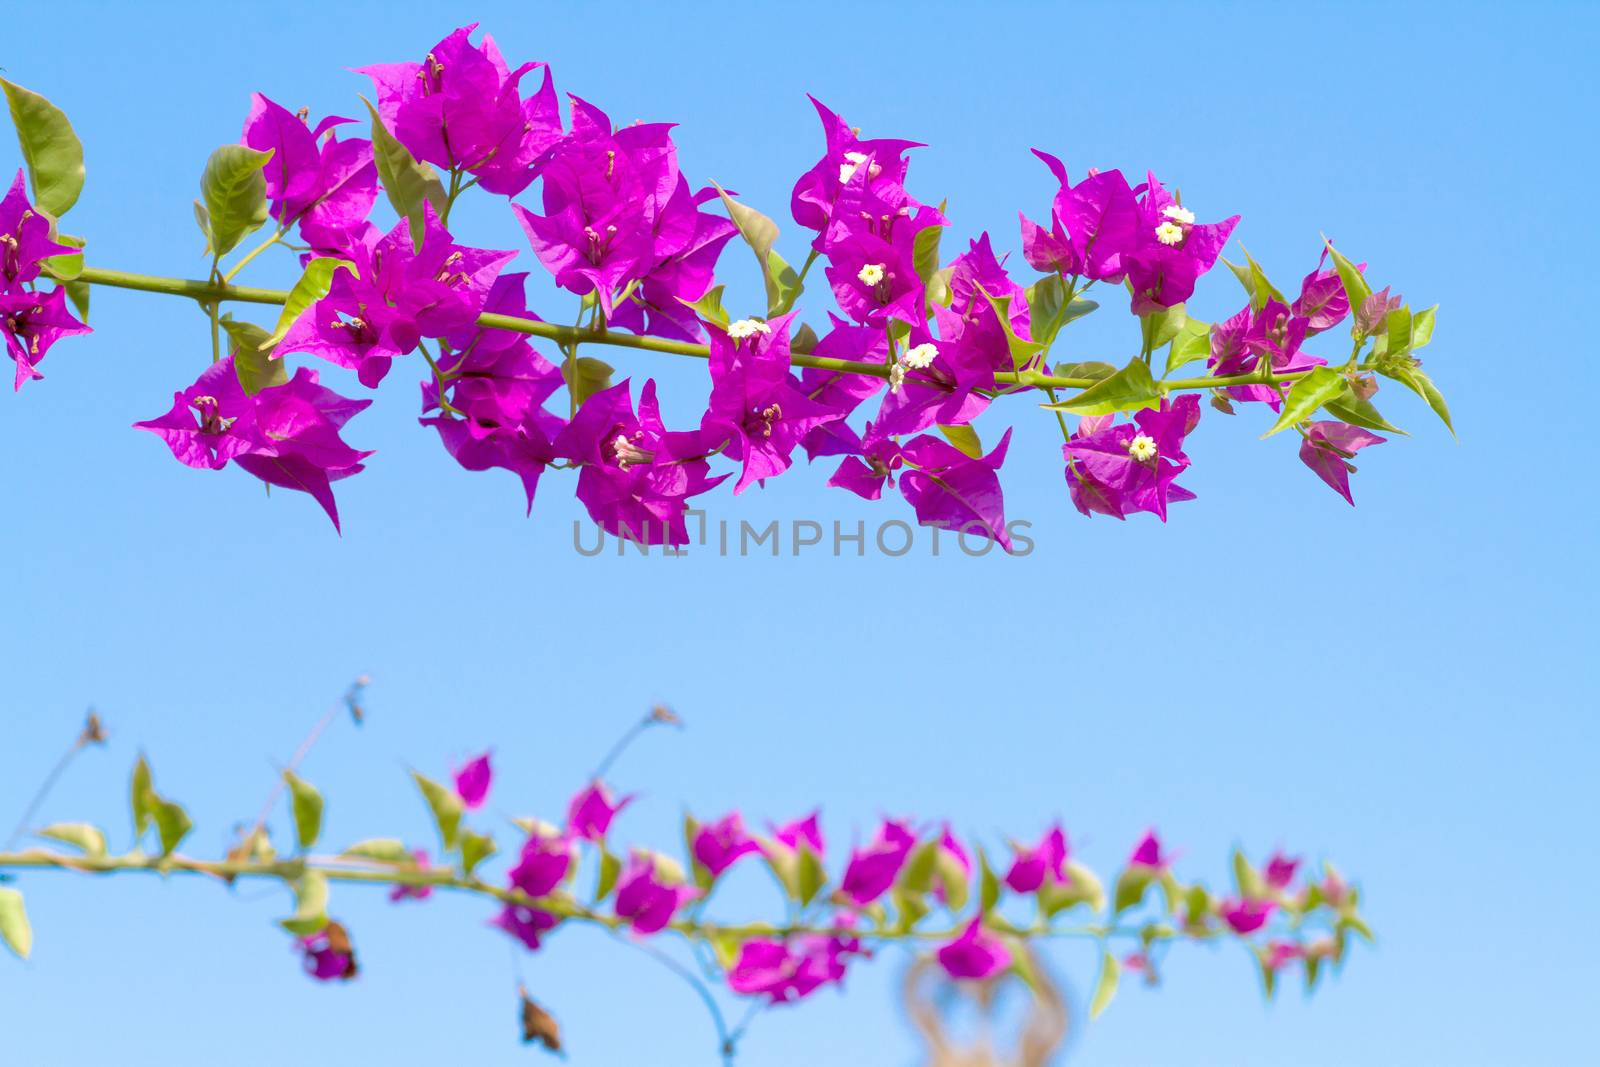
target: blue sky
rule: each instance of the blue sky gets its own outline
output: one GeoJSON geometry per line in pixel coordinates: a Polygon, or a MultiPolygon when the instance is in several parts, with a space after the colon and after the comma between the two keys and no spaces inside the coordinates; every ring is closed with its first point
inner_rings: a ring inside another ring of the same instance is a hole
{"type": "MultiPolygon", "coordinates": [[[[1018,421],[1005,476],[1009,514],[1034,524],[1030,557],[579,558],[570,547],[577,504],[552,476],[528,521],[510,476],[463,474],[415,422],[414,367],[396,371],[346,436],[379,455],[340,490],[342,540],[305,498],[181,467],[129,423],[160,413],[209,358],[204,320],[184,301],[96,290],[92,337],[53,350],[42,381],[0,401],[6,595],[0,599],[0,816],[9,824],[90,703],[107,715],[114,743],[83,758],[42,815],[125,827],[125,774],[140,747],[198,822],[191,848],[221,849],[312,721],[358,672],[374,676],[367,727],[333,731],[304,769],[328,794],[331,839],[428,831],[404,768],[434,771],[492,744],[501,770],[496,812],[552,815],[618,732],[658,698],[681,710],[689,728],[648,737],[616,770],[618,784],[643,795],[621,830],[639,843],[674,842],[682,809],[785,819],[820,803],[838,846],[886,812],[945,818],[990,840],[1031,836],[1060,815],[1085,859],[1107,869],[1151,823],[1183,850],[1182,873],[1222,883],[1232,845],[1329,857],[1362,881],[1380,941],[1309,1002],[1294,989],[1268,1007],[1242,953],[1175,950],[1160,991],[1131,988],[1074,1045],[1076,1063],[1279,1064],[1555,1062],[1587,1049],[1595,842],[1594,502],[1579,350],[1591,279],[1595,9],[1582,4],[1490,5],[749,5],[722,9],[481,3],[445,16],[437,4],[53,5],[49,31],[11,42],[5,73],[65,107],[88,148],[89,186],[70,220],[98,265],[191,277],[205,270],[188,205],[208,151],[236,137],[253,89],[314,112],[359,113],[357,65],[418,57],[457,23],[479,18],[510,58],[550,61],[559,85],[627,119],[674,119],[685,172],[735,188],[784,223],[790,184],[821,150],[808,90],[872,134],[921,140],[910,187],[923,200],[948,199],[957,232],[1016,249],[1016,210],[1042,215],[1052,189],[1030,146],[1058,151],[1071,165],[1155,169],[1204,218],[1243,214],[1237,236],[1284,286],[1311,268],[1324,231],[1417,306],[1442,305],[1427,367],[1452,401],[1459,444],[1412,398],[1383,393],[1385,414],[1414,433],[1362,455],[1352,510],[1312,477],[1257,413],[1205,416],[1171,523],[1083,521],[1066,501],[1054,421],[1018,403],[979,421],[986,441],[1018,421]]],[[[39,875],[24,880],[39,943],[29,965],[0,958],[0,1023],[8,1063],[58,1067],[110,1058],[128,1065],[275,1064],[290,1044],[320,1059],[503,1063],[535,1056],[515,1047],[513,964],[469,899],[394,910],[377,893],[341,892],[335,909],[356,933],[366,975],[337,990],[307,982],[274,925],[284,895],[188,882],[39,875]]],[[[713,1062],[709,1027],[689,989],[607,939],[570,930],[517,966],[563,1022],[576,1064],[713,1062]]],[[[851,974],[847,992],[763,1017],[742,1047],[741,1067],[813,1062],[916,1063],[918,1045],[895,1002],[902,959],[893,952],[851,974]]],[[[907,519],[894,501],[873,511],[801,468],[760,492],[710,498],[713,519],[907,519]]],[[[1126,359],[1137,332],[1111,305],[1071,328],[1056,357],[1126,359]]],[[[704,367],[642,352],[618,365],[659,379],[671,423],[694,415],[704,367]]],[[[524,247],[501,201],[484,196],[460,211],[461,236],[489,247],[524,247]]],[[[1190,305],[1205,320],[1237,309],[1238,287],[1219,271],[1190,305]]],[[[1086,950],[1051,957],[1080,999],[1093,972],[1086,950]]],[[[723,258],[735,301],[757,293],[742,247],[723,258]]],[[[248,276],[264,285],[292,280],[287,256],[248,276]]],[[[791,223],[780,244],[797,260],[804,239],[791,223]]],[[[764,906],[756,879],[731,900],[764,906]]],[[[537,308],[569,313],[536,283],[537,308]]]]}

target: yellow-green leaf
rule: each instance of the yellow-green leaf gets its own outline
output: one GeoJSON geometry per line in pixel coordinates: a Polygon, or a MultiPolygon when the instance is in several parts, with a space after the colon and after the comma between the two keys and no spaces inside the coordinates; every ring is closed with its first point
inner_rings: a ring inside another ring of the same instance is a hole
{"type": "Polygon", "coordinates": [[[260,152],[239,144],[220,146],[212,153],[201,176],[200,187],[207,211],[211,252],[218,259],[234,249],[244,237],[257,229],[266,221],[268,214],[263,167],[272,158],[273,150],[260,152]]]}
{"type": "Polygon", "coordinates": [[[456,846],[460,824],[464,810],[461,800],[454,790],[413,771],[412,776],[428,805],[433,817],[444,848],[448,851],[456,846]]]}
{"type": "Polygon", "coordinates": [[[983,454],[982,444],[978,434],[970,425],[947,426],[940,424],[937,430],[953,445],[965,454],[975,459],[981,458],[983,454]]]}
{"type": "Polygon", "coordinates": [[[0,887],[0,938],[20,959],[27,960],[31,953],[33,937],[22,894],[16,889],[0,887]]]}
{"type": "Polygon", "coordinates": [[[311,848],[320,836],[322,825],[324,802],[320,792],[293,772],[285,769],[283,777],[290,790],[292,814],[296,830],[296,839],[301,849],[311,848]]]}
{"type": "Polygon", "coordinates": [[[1110,951],[1104,951],[1102,955],[1102,966],[1090,1001],[1089,1016],[1091,1021],[1097,1019],[1111,1003],[1118,989],[1121,969],[1120,963],[1110,951]]]}
{"type": "Polygon", "coordinates": [[[4,79],[0,79],[17,133],[22,155],[30,177],[34,205],[55,218],[61,218],[76,202],[84,185],[85,173],[82,146],[65,114],[45,97],[4,79]]]}
{"type": "Polygon", "coordinates": [[[1103,415],[1123,411],[1160,408],[1158,389],[1148,367],[1143,360],[1136,357],[1125,367],[1075,396],[1058,403],[1041,405],[1050,410],[1061,410],[1080,415],[1103,415]]]}
{"type": "Polygon", "coordinates": [[[1312,416],[1316,410],[1331,400],[1337,399],[1348,390],[1348,382],[1340,373],[1328,367],[1323,366],[1315,368],[1294,383],[1285,399],[1281,414],[1272,427],[1262,437],[1269,437],[1312,416]]]}
{"type": "Polygon", "coordinates": [[[347,270],[354,276],[359,276],[355,263],[347,260],[329,257],[312,259],[290,292],[281,312],[274,332],[257,346],[263,350],[272,347],[282,341],[296,321],[315,303],[328,295],[335,273],[341,269],[347,270]]]}
{"type": "Polygon", "coordinates": [[[107,849],[104,832],[91,824],[83,823],[61,823],[49,826],[39,831],[38,836],[64,843],[80,850],[87,856],[103,856],[107,849]]]}
{"type": "Polygon", "coordinates": [[[381,183],[396,214],[408,221],[415,246],[420,248],[425,222],[424,204],[431,203],[436,213],[443,213],[447,198],[443,185],[431,166],[414,158],[406,147],[385,127],[372,103],[362,96],[371,116],[371,137],[376,165],[381,183]]]}

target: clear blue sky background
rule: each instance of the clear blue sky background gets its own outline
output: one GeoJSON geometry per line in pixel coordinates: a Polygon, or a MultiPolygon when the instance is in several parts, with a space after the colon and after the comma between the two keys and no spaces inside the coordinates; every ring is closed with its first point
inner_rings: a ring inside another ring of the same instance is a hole
{"type": "MultiPolygon", "coordinates": [[[[42,818],[98,820],[125,839],[125,773],[142,745],[163,789],[196,813],[195,849],[220,849],[256,808],[303,731],[359,671],[375,676],[365,730],[335,729],[305,769],[328,792],[331,839],[428,831],[404,767],[434,771],[492,744],[501,770],[496,812],[552,815],[619,730],[658,698],[682,710],[688,731],[649,737],[615,775],[645,797],[621,827],[625,839],[672,843],[682,808],[786,818],[821,802],[838,846],[883,812],[953,817],[970,834],[1031,836],[1059,815],[1090,862],[1111,867],[1149,823],[1184,850],[1183,871],[1221,883],[1232,844],[1331,857],[1363,881],[1380,940],[1317,996],[1262,1004],[1251,964],[1240,952],[1175,951],[1160,992],[1131,988],[1076,1045],[1075,1063],[1272,1064],[1572,1062],[1592,1047],[1595,702],[1593,484],[1585,309],[1593,298],[1596,9],[1575,4],[1181,5],[744,5],[687,9],[482,2],[233,5],[57,3],[0,54],[8,75],[61,103],[88,146],[89,185],[70,222],[100,265],[182,276],[205,270],[188,205],[208,151],[237,137],[252,89],[315,112],[359,113],[357,65],[416,58],[459,22],[480,18],[514,61],[534,57],[618,119],[676,119],[684,167],[784,219],[790,183],[820,152],[809,89],[873,134],[920,139],[911,188],[949,206],[958,231],[1016,249],[1016,210],[1042,214],[1051,186],[1030,145],[1086,165],[1155,168],[1206,219],[1242,212],[1238,236],[1285,287],[1311,267],[1324,230],[1419,306],[1442,304],[1428,366],[1454,405],[1459,445],[1413,400],[1386,388],[1384,411],[1415,434],[1363,455],[1351,510],[1296,462],[1292,440],[1258,441],[1263,413],[1204,417],[1186,483],[1200,495],[1167,524],[1081,520],[1066,500],[1053,421],[1016,404],[979,422],[987,441],[1020,419],[1006,471],[1009,513],[1035,524],[1030,558],[581,559],[569,547],[577,504],[552,475],[529,522],[510,476],[462,474],[415,421],[417,367],[400,367],[347,436],[379,451],[366,474],[340,485],[342,540],[306,498],[183,468],[129,423],[161,412],[208,359],[204,319],[179,300],[97,290],[91,339],[59,345],[22,395],[0,397],[5,591],[0,600],[0,812],[8,825],[91,702],[114,731],[111,749],[84,757],[42,818]]],[[[506,946],[467,899],[394,910],[377,893],[340,892],[335,909],[355,931],[366,975],[343,989],[308,982],[273,923],[288,901],[258,888],[41,875],[24,880],[39,942],[30,965],[0,958],[0,1060],[23,1067],[281,1062],[518,1063],[539,1058],[514,1044],[514,980],[506,946]]],[[[520,966],[566,1028],[575,1065],[712,1063],[710,1029],[689,989],[622,946],[574,929],[520,966]]],[[[896,1005],[900,959],[892,953],[801,1009],[770,1013],[748,1037],[740,1064],[912,1063],[918,1046],[896,1005]]],[[[873,511],[802,468],[761,492],[712,498],[713,515],[736,520],[908,517],[894,500],[873,511]]],[[[1138,335],[1120,308],[1073,327],[1058,357],[1126,359],[1138,335]]],[[[626,367],[659,378],[676,422],[693,415],[704,368],[642,353],[626,367]]],[[[502,200],[463,208],[460,231],[477,244],[524,247],[502,200]]],[[[1238,287],[1220,270],[1191,305],[1206,320],[1235,311],[1238,287]]],[[[1087,950],[1053,957],[1079,998],[1093,974],[1087,950]]],[[[754,298],[744,249],[724,257],[736,294],[754,298]]],[[[249,275],[265,285],[292,278],[287,256],[249,275]]]]}

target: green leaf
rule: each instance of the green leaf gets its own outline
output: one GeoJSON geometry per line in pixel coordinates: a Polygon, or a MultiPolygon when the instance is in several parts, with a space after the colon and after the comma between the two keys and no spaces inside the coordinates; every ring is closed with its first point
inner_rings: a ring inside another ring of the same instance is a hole
{"type": "Polygon", "coordinates": [[[574,384],[573,361],[570,357],[563,362],[562,371],[563,377],[574,396],[576,404],[581,407],[587,397],[611,387],[611,379],[614,369],[603,361],[589,357],[581,357],[576,360],[576,380],[574,384]]]}
{"type": "Polygon", "coordinates": [[[1375,936],[1367,923],[1355,914],[1347,914],[1340,917],[1337,923],[1337,928],[1341,930],[1352,930],[1370,944],[1375,943],[1375,936]]]}
{"type": "MultiPolygon", "coordinates": [[[[1372,293],[1371,288],[1358,268],[1333,247],[1330,241],[1326,246],[1334,262],[1351,309],[1352,319],[1372,293]]],[[[1351,333],[1355,335],[1360,329],[1353,324],[1351,333]]]]}
{"type": "Polygon", "coordinates": [[[1090,1000],[1089,1017],[1091,1021],[1096,1020],[1108,1007],[1116,994],[1120,980],[1121,966],[1113,954],[1108,951],[1103,951],[1101,969],[1090,1000]]]}
{"type": "Polygon", "coordinates": [[[1153,352],[1172,341],[1178,336],[1187,320],[1186,305],[1180,304],[1165,308],[1140,316],[1143,351],[1153,352]]]}
{"type": "Polygon", "coordinates": [[[940,424],[937,429],[954,446],[968,456],[975,459],[981,458],[983,454],[981,441],[976,431],[972,429],[970,425],[947,426],[940,424]]]}
{"type": "Polygon", "coordinates": [[[23,896],[18,890],[0,886],[0,938],[21,960],[27,960],[31,953],[33,938],[31,926],[26,913],[23,896]]]}
{"type": "Polygon", "coordinates": [[[103,856],[107,850],[105,834],[98,828],[88,823],[62,823],[49,826],[39,831],[38,836],[64,843],[77,848],[89,856],[103,856]]]}
{"type": "Polygon", "coordinates": [[[497,847],[491,836],[480,834],[469,830],[460,833],[462,874],[470,876],[477,865],[497,852],[497,847]]]}
{"type": "Polygon", "coordinates": [[[693,310],[703,319],[725,329],[730,323],[731,317],[724,307],[722,301],[725,285],[717,285],[709,290],[697,300],[692,302],[679,298],[681,302],[693,310]]]}
{"type": "Polygon", "coordinates": [[[311,848],[320,836],[322,825],[324,802],[321,793],[290,770],[284,770],[283,777],[290,790],[292,813],[295,825],[297,842],[302,850],[311,848]]]}
{"type": "Polygon", "coordinates": [[[1387,422],[1371,402],[1361,397],[1352,390],[1340,398],[1326,402],[1323,407],[1329,414],[1346,423],[1371,430],[1407,435],[1405,431],[1387,422]]]}
{"type": "Polygon", "coordinates": [[[1050,275],[1040,279],[1026,290],[1025,296],[1030,312],[1030,332],[1034,340],[1048,348],[1065,325],[1097,309],[1098,302],[1076,297],[1068,303],[1066,297],[1069,290],[1064,281],[1057,275],[1050,275]]]}
{"type": "Polygon", "coordinates": [[[345,849],[341,856],[348,858],[365,859],[383,863],[400,864],[410,863],[414,858],[400,839],[379,838],[363,840],[345,849]]]}
{"type": "Polygon", "coordinates": [[[1455,437],[1455,433],[1447,405],[1442,394],[1426,374],[1414,366],[1403,366],[1387,369],[1380,365],[1380,373],[1399,381],[1422,397],[1455,437]]]}
{"type": "Polygon", "coordinates": [[[914,269],[926,287],[931,286],[940,268],[940,247],[944,226],[929,225],[917,232],[913,245],[913,257],[914,269]]]}
{"type": "Polygon", "coordinates": [[[1241,850],[1235,849],[1232,855],[1232,863],[1236,887],[1240,896],[1249,899],[1258,899],[1265,896],[1265,884],[1261,876],[1250,863],[1241,850]]]}
{"type": "Polygon", "coordinates": [[[827,873],[821,856],[809,844],[801,843],[796,851],[795,895],[801,906],[810,905],[827,882],[827,873]]]}
{"type": "Polygon", "coordinates": [[[1385,321],[1385,329],[1387,341],[1386,354],[1396,356],[1409,351],[1411,347],[1412,317],[1408,306],[1388,310],[1385,321]]]}
{"type": "Polygon", "coordinates": [[[713,182],[721,200],[744,240],[752,248],[761,271],[768,303],[768,318],[780,315],[790,309],[802,290],[798,274],[772,249],[780,232],[775,222],[758,210],[733,200],[719,184],[713,182]]]}
{"type": "Polygon", "coordinates": [[[235,320],[229,312],[220,318],[219,323],[228,335],[236,376],[247,395],[255,395],[267,388],[284,384],[289,380],[288,369],[283,360],[271,358],[271,345],[264,345],[268,338],[267,332],[257,324],[235,320]]]}
{"type": "Polygon", "coordinates": [[[1241,243],[1247,262],[1247,268],[1252,279],[1251,292],[1251,302],[1253,310],[1260,311],[1270,299],[1285,304],[1290,303],[1282,292],[1273,285],[1259,265],[1241,243]]]}
{"type": "Polygon", "coordinates": [[[211,251],[214,259],[219,259],[235,248],[243,238],[260,227],[268,216],[263,168],[273,155],[273,151],[260,152],[239,144],[229,144],[216,149],[209,158],[200,180],[201,193],[207,210],[211,251]]]}
{"type": "Polygon", "coordinates": [[[78,278],[61,283],[67,294],[67,298],[77,310],[79,319],[85,323],[89,321],[90,292],[91,288],[89,284],[78,278]]]}
{"type": "Polygon", "coordinates": [[[896,887],[904,892],[919,895],[927,893],[931,888],[937,860],[938,843],[935,839],[919,843],[909,855],[896,880],[896,887]]]}
{"type": "Polygon", "coordinates": [[[385,126],[372,103],[362,96],[371,116],[371,138],[380,181],[396,214],[408,220],[415,247],[420,248],[425,224],[425,204],[431,203],[437,215],[444,212],[447,196],[443,185],[432,167],[415,159],[385,126]]]}
{"type": "Polygon", "coordinates": [[[1294,383],[1286,397],[1281,414],[1272,427],[1261,438],[1269,437],[1308,418],[1319,408],[1329,401],[1336,399],[1348,391],[1348,382],[1339,372],[1325,366],[1318,366],[1294,383]]]}
{"type": "Polygon", "coordinates": [[[979,860],[980,914],[987,916],[995,910],[1001,891],[999,879],[991,867],[983,850],[980,847],[978,856],[979,860]]]}
{"type": "Polygon", "coordinates": [[[1039,907],[1048,918],[1073,907],[1087,905],[1092,911],[1099,912],[1104,910],[1106,899],[1103,883],[1093,871],[1075,861],[1069,861],[1066,868],[1068,878],[1063,885],[1048,879],[1041,887],[1037,897],[1039,907]]]}
{"type": "Polygon", "coordinates": [[[318,932],[328,924],[327,906],[329,891],[326,875],[313,869],[304,873],[293,885],[298,904],[295,914],[289,918],[280,921],[280,925],[290,932],[300,936],[309,936],[318,932]]]}
{"type": "Polygon", "coordinates": [[[1032,362],[1034,358],[1044,351],[1046,346],[1035,341],[1023,339],[1015,333],[1009,317],[1009,310],[1013,297],[1009,295],[996,297],[989,294],[979,286],[979,290],[989,302],[1006,337],[1013,365],[1019,371],[1032,362]]]}
{"type": "Polygon", "coordinates": [[[130,788],[131,810],[133,818],[136,838],[142,837],[150,825],[151,819],[152,774],[146,758],[141,754],[132,773],[130,788]]]}
{"type": "Polygon", "coordinates": [[[1011,972],[1025,984],[1037,1000],[1044,1001],[1048,995],[1034,966],[1034,959],[1025,940],[1019,937],[1007,934],[1001,936],[1001,940],[1005,945],[1011,958],[1011,972]]]}
{"type": "Polygon", "coordinates": [[[445,850],[449,851],[455,848],[463,812],[462,802],[455,791],[412,770],[412,776],[429,807],[445,850]]]}
{"type": "Polygon", "coordinates": [[[85,177],[82,145],[64,113],[44,97],[4,79],[0,79],[17,133],[22,155],[30,176],[34,205],[54,218],[60,218],[77,202],[83,186],[85,177]]]}
{"type": "MultiPolygon", "coordinates": [[[[57,281],[64,282],[74,280],[80,276],[84,267],[84,254],[80,251],[75,253],[65,253],[45,258],[41,262],[41,266],[48,275],[57,281]]],[[[87,243],[83,238],[57,233],[53,237],[57,243],[82,250],[87,243]]]]}
{"type": "Polygon", "coordinates": [[[1174,371],[1196,360],[1207,358],[1211,353],[1210,338],[1210,324],[1187,317],[1176,336],[1171,340],[1165,373],[1170,374],[1174,371]]]}
{"type": "Polygon", "coordinates": [[[1099,361],[1087,361],[1075,363],[1058,363],[1054,369],[1054,376],[1076,379],[1104,380],[1117,372],[1117,368],[1110,363],[1099,361]]]}
{"type": "Polygon", "coordinates": [[[1137,906],[1141,903],[1148,888],[1154,880],[1154,874],[1151,867],[1139,865],[1125,867],[1119,875],[1115,886],[1114,901],[1114,913],[1119,914],[1124,911],[1137,906]]]}
{"type": "Polygon", "coordinates": [[[1244,288],[1250,303],[1254,309],[1255,305],[1255,285],[1253,273],[1248,265],[1237,265],[1225,257],[1219,256],[1219,260],[1225,264],[1244,288]]]}
{"type": "Polygon", "coordinates": [[[720,931],[708,934],[707,941],[712,949],[718,963],[725,971],[731,970],[737,960],[743,942],[738,936],[720,931]]]}
{"type": "Polygon", "coordinates": [[[609,851],[602,848],[600,855],[597,882],[594,903],[598,904],[609,896],[616,884],[621,872],[621,860],[609,851]]]}
{"type": "Polygon", "coordinates": [[[203,202],[196,198],[193,202],[193,212],[195,220],[205,241],[202,255],[209,255],[211,251],[211,231],[209,214],[203,202]]]}
{"type": "Polygon", "coordinates": [[[945,902],[951,912],[958,913],[964,909],[969,895],[969,884],[968,873],[961,865],[954,855],[940,846],[936,853],[936,876],[943,887],[945,902]]]}
{"type": "Polygon", "coordinates": [[[1412,318],[1411,337],[1411,346],[1413,350],[1419,349],[1427,346],[1430,342],[1435,323],[1438,304],[1415,313],[1412,318]]]}
{"type": "Polygon", "coordinates": [[[1103,415],[1121,411],[1159,408],[1160,404],[1158,389],[1148,367],[1143,360],[1135,357],[1127,366],[1075,396],[1059,403],[1043,405],[1047,410],[1061,410],[1081,415],[1103,415]]]}
{"type": "Polygon", "coordinates": [[[170,856],[193,828],[192,822],[183,808],[176,803],[157,796],[153,792],[149,794],[151,809],[150,813],[160,839],[162,856],[170,856]]]}
{"type": "Polygon", "coordinates": [[[354,277],[360,277],[355,264],[347,260],[330,257],[312,259],[290,292],[281,312],[274,332],[257,347],[263,350],[272,347],[282,341],[296,321],[315,303],[328,295],[335,273],[341,269],[348,270],[354,277]]]}

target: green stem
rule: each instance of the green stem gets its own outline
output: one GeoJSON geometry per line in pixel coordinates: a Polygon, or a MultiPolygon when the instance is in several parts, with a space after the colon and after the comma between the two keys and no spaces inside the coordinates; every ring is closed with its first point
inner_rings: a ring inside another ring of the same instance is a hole
{"type": "MultiPolygon", "coordinates": [[[[545,338],[562,345],[597,344],[702,359],[709,358],[708,346],[646,336],[600,331],[577,326],[566,326],[496,313],[480,314],[477,325],[545,338]]],[[[226,301],[275,305],[286,303],[288,291],[85,267],[79,278],[86,283],[190,298],[203,301],[226,301]]],[[[890,368],[883,363],[871,363],[810,355],[808,349],[793,352],[790,365],[866,375],[887,379],[890,368]]],[[[1097,379],[1064,377],[1029,371],[996,373],[998,384],[1083,390],[1097,383],[1097,379]]],[[[1262,376],[1252,373],[1231,376],[1172,379],[1157,384],[1162,393],[1262,383],[1262,376]]],[[[1305,371],[1270,375],[1271,383],[1291,382],[1304,375],[1305,371]]]]}
{"type": "Polygon", "coordinates": [[[237,262],[221,279],[225,283],[230,281],[258,256],[281,241],[286,231],[280,228],[265,241],[252,250],[237,262]]]}

